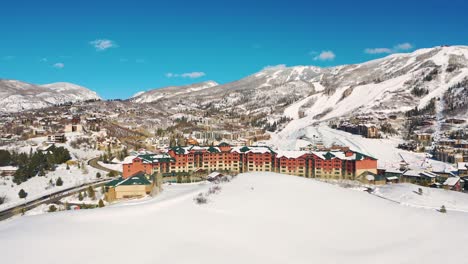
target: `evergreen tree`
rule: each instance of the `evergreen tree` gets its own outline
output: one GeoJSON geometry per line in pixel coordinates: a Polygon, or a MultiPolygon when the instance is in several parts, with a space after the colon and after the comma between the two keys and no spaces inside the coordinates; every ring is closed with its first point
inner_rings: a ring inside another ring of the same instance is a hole
{"type": "Polygon", "coordinates": [[[83,199],[84,199],[82,194],[80,191],[78,197],[79,201],[83,201],[83,199]]]}
{"type": "Polygon", "coordinates": [[[70,170],[69,164],[67,162],[66,169],[66,170],[70,170]]]}
{"type": "Polygon", "coordinates": [[[93,187],[91,186],[89,186],[88,189],[88,197],[89,197],[93,200],[97,199],[96,198],[96,195],[93,187]]]}
{"type": "Polygon", "coordinates": [[[56,212],[57,211],[57,207],[54,205],[50,205],[49,208],[49,212],[56,212]]]}
{"type": "Polygon", "coordinates": [[[6,150],[0,150],[0,166],[8,166],[12,162],[11,157],[12,159],[10,152],[6,150]]]}
{"type": "Polygon", "coordinates": [[[104,200],[100,199],[98,204],[99,205],[97,206],[101,208],[105,206],[103,201],[104,200]]]}
{"type": "Polygon", "coordinates": [[[446,213],[447,211],[445,206],[443,205],[442,205],[440,210],[438,211],[442,213],[446,213]]]}
{"type": "Polygon", "coordinates": [[[101,178],[101,173],[99,172],[96,173],[96,178],[99,178],[97,179],[101,178]]]}
{"type": "Polygon", "coordinates": [[[21,189],[18,194],[20,196],[18,197],[22,199],[27,197],[28,193],[23,190],[25,189],[21,189]]]}
{"type": "Polygon", "coordinates": [[[56,186],[62,186],[63,185],[63,181],[60,176],[56,181],[56,186]]]}

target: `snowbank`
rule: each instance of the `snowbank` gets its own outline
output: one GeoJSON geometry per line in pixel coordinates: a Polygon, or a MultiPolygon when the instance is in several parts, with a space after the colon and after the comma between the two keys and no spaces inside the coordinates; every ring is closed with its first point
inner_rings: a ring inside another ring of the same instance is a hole
{"type": "Polygon", "coordinates": [[[428,188],[412,184],[397,184],[380,186],[375,189],[374,194],[400,203],[404,205],[433,209],[440,209],[443,204],[448,211],[455,211],[468,212],[468,194],[442,189],[428,188]],[[421,196],[417,193],[420,187],[423,191],[421,196]]]}
{"type": "Polygon", "coordinates": [[[210,185],[193,185],[186,188],[192,188],[177,194],[165,192],[157,198],[123,206],[110,206],[102,209],[71,211],[35,216],[28,216],[0,223],[0,251],[2,262],[11,263],[77,263],[92,259],[94,263],[237,263],[429,263],[461,262],[466,256],[462,250],[452,250],[453,245],[462,245],[468,243],[468,234],[461,229],[468,220],[468,214],[458,213],[441,214],[433,210],[425,210],[402,206],[374,196],[303,178],[271,173],[249,173],[240,175],[229,183],[223,185],[220,193],[210,196],[208,204],[196,205],[193,200],[197,193],[208,189],[210,185]],[[28,248],[28,254],[24,254],[25,243],[35,246],[28,248]],[[80,257],[69,257],[77,251],[80,257]],[[54,249],[54,254],[50,254],[50,249],[54,249]]]}

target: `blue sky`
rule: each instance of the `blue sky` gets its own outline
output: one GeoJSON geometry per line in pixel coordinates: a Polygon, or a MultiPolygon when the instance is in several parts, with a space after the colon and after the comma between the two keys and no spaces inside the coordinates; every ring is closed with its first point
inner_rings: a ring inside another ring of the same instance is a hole
{"type": "Polygon", "coordinates": [[[254,73],[269,65],[315,65],[325,67],[336,65],[356,63],[385,56],[393,52],[407,52],[419,48],[448,44],[453,45],[468,45],[468,2],[460,0],[446,1],[435,0],[419,1],[338,1],[334,0],[320,1],[218,1],[144,1],[136,0],[123,2],[113,1],[15,1],[4,1],[0,13],[0,78],[15,79],[38,84],[62,81],[75,83],[93,89],[105,98],[127,98],[136,92],[153,88],[212,80],[222,83],[233,81],[254,73]]]}

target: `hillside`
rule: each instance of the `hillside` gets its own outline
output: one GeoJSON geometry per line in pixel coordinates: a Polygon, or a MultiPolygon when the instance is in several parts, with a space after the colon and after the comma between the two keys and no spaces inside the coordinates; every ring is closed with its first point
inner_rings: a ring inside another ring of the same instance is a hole
{"type": "Polygon", "coordinates": [[[210,185],[178,185],[166,186],[166,190],[155,199],[135,202],[93,210],[71,211],[35,216],[23,217],[0,223],[0,252],[5,263],[61,263],[66,259],[67,263],[81,263],[88,258],[97,263],[206,263],[395,263],[428,263],[457,262],[465,258],[463,250],[452,250],[453,245],[462,245],[468,242],[468,235],[459,228],[468,221],[468,215],[449,211],[446,215],[433,210],[406,207],[362,192],[345,189],[308,179],[271,173],[250,173],[240,175],[229,183],[223,184],[220,193],[211,195],[207,204],[197,206],[192,199],[200,192],[206,192],[210,185]],[[25,243],[35,246],[28,247],[28,254],[24,254],[25,243]],[[79,251],[79,258],[69,256],[79,251]]]}
{"type": "MultiPolygon", "coordinates": [[[[298,120],[300,126],[305,127],[317,122],[354,114],[377,114],[400,113],[417,107],[421,108],[427,105],[432,98],[449,98],[460,91],[459,83],[465,83],[468,78],[468,46],[444,46],[417,50],[411,53],[393,54],[383,58],[359,64],[338,66],[329,68],[321,68],[313,66],[303,66],[289,67],[281,66],[269,67],[255,74],[231,83],[213,86],[208,89],[187,89],[191,86],[173,87],[152,91],[131,99],[136,102],[151,102],[160,99],[157,103],[163,103],[165,108],[174,110],[207,109],[212,108],[227,112],[236,111],[246,114],[285,116],[298,120]]],[[[460,99],[454,103],[450,101],[446,106],[442,100],[438,105],[439,112],[452,109],[454,104],[459,107],[467,104],[466,99],[460,99]]],[[[456,115],[462,117],[468,113],[466,109],[458,109],[456,115]]]]}
{"type": "Polygon", "coordinates": [[[0,112],[16,112],[26,110],[42,108],[61,103],[72,102],[101,99],[96,93],[84,87],[69,83],[55,83],[43,85],[36,85],[14,80],[10,80],[0,79],[0,112]]]}
{"type": "Polygon", "coordinates": [[[157,100],[177,99],[186,94],[193,92],[199,91],[213,87],[219,85],[213,81],[206,81],[208,82],[197,83],[189,85],[181,86],[173,86],[156,89],[151,90],[146,92],[140,92],[134,95],[130,100],[136,103],[149,103],[159,101],[157,100]]]}

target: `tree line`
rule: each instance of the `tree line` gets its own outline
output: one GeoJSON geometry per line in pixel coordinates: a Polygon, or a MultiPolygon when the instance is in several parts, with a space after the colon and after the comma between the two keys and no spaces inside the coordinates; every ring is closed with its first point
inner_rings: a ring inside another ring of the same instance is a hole
{"type": "Polygon", "coordinates": [[[14,176],[13,181],[17,184],[24,182],[35,176],[45,176],[46,172],[55,170],[55,169],[58,164],[62,164],[70,160],[71,158],[69,151],[65,148],[52,146],[46,152],[38,151],[33,152],[31,148],[30,154],[22,153],[10,152],[6,150],[0,150],[0,166],[17,166],[18,168],[14,176]]]}

